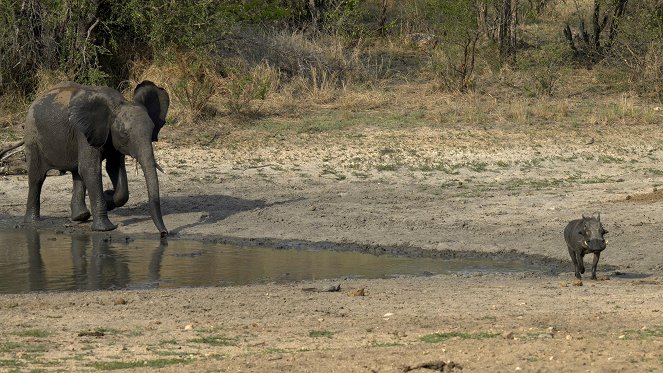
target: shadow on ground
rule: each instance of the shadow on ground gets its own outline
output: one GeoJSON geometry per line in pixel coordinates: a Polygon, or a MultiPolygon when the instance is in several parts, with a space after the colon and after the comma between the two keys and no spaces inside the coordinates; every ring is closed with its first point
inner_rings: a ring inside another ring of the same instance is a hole
{"type": "MultiPolygon", "coordinates": [[[[238,213],[296,202],[303,200],[305,198],[299,198],[268,203],[263,200],[252,200],[244,199],[223,195],[204,195],[200,196],[186,196],[166,197],[161,199],[162,211],[165,217],[169,214],[190,213],[200,213],[202,214],[198,221],[171,229],[170,234],[177,234],[183,230],[193,227],[206,224],[214,224],[238,213]]],[[[125,220],[123,224],[128,225],[150,220],[148,206],[146,201],[131,207],[122,207],[111,211],[114,215],[126,217],[131,216],[132,218],[125,220]]]]}

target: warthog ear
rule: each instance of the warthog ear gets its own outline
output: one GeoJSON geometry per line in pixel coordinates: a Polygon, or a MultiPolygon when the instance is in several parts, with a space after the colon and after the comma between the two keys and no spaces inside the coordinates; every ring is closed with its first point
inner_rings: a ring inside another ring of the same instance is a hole
{"type": "Polygon", "coordinates": [[[600,223],[600,212],[598,212],[595,217],[600,223]]]}

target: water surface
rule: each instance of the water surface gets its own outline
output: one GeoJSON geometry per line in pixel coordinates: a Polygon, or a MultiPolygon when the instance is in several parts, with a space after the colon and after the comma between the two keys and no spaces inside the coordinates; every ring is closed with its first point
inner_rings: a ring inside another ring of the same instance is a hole
{"type": "Polygon", "coordinates": [[[445,260],[437,258],[413,258],[384,255],[375,255],[345,251],[290,249],[276,249],[261,247],[246,247],[173,239],[165,241],[143,239],[113,238],[103,233],[81,233],[73,234],[27,229],[0,230],[0,293],[22,293],[40,291],[86,290],[137,288],[155,288],[240,285],[267,282],[283,282],[318,279],[359,278],[383,278],[401,275],[437,274],[472,271],[521,271],[527,269],[521,262],[478,259],[445,260]]]}

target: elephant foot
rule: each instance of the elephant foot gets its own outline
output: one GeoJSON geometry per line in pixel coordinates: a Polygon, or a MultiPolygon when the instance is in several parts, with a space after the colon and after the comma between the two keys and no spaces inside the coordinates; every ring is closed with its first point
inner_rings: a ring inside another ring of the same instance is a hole
{"type": "Polygon", "coordinates": [[[73,212],[72,213],[71,220],[74,221],[83,222],[88,220],[91,216],[90,211],[86,209],[77,213],[73,212]]]}
{"type": "Polygon", "coordinates": [[[107,218],[103,219],[99,218],[100,219],[94,219],[91,228],[94,231],[108,231],[113,230],[117,228],[117,225],[112,224],[107,218]]]}
{"type": "Polygon", "coordinates": [[[37,214],[26,214],[24,217],[23,222],[26,223],[32,223],[41,220],[40,216],[37,214]]]}
{"type": "Polygon", "coordinates": [[[106,210],[109,211],[113,210],[116,206],[114,202],[114,190],[106,190],[103,192],[103,196],[106,203],[106,210]]]}

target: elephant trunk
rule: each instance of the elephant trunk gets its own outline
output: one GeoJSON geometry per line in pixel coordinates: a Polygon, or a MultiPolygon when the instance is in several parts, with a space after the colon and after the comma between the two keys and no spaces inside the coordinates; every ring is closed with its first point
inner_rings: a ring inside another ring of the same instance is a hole
{"type": "Polygon", "coordinates": [[[160,233],[161,237],[167,236],[168,232],[163,221],[160,205],[159,184],[156,169],[157,165],[150,145],[150,151],[143,155],[138,157],[138,161],[140,164],[146,180],[148,195],[149,212],[154,223],[160,233]]]}

